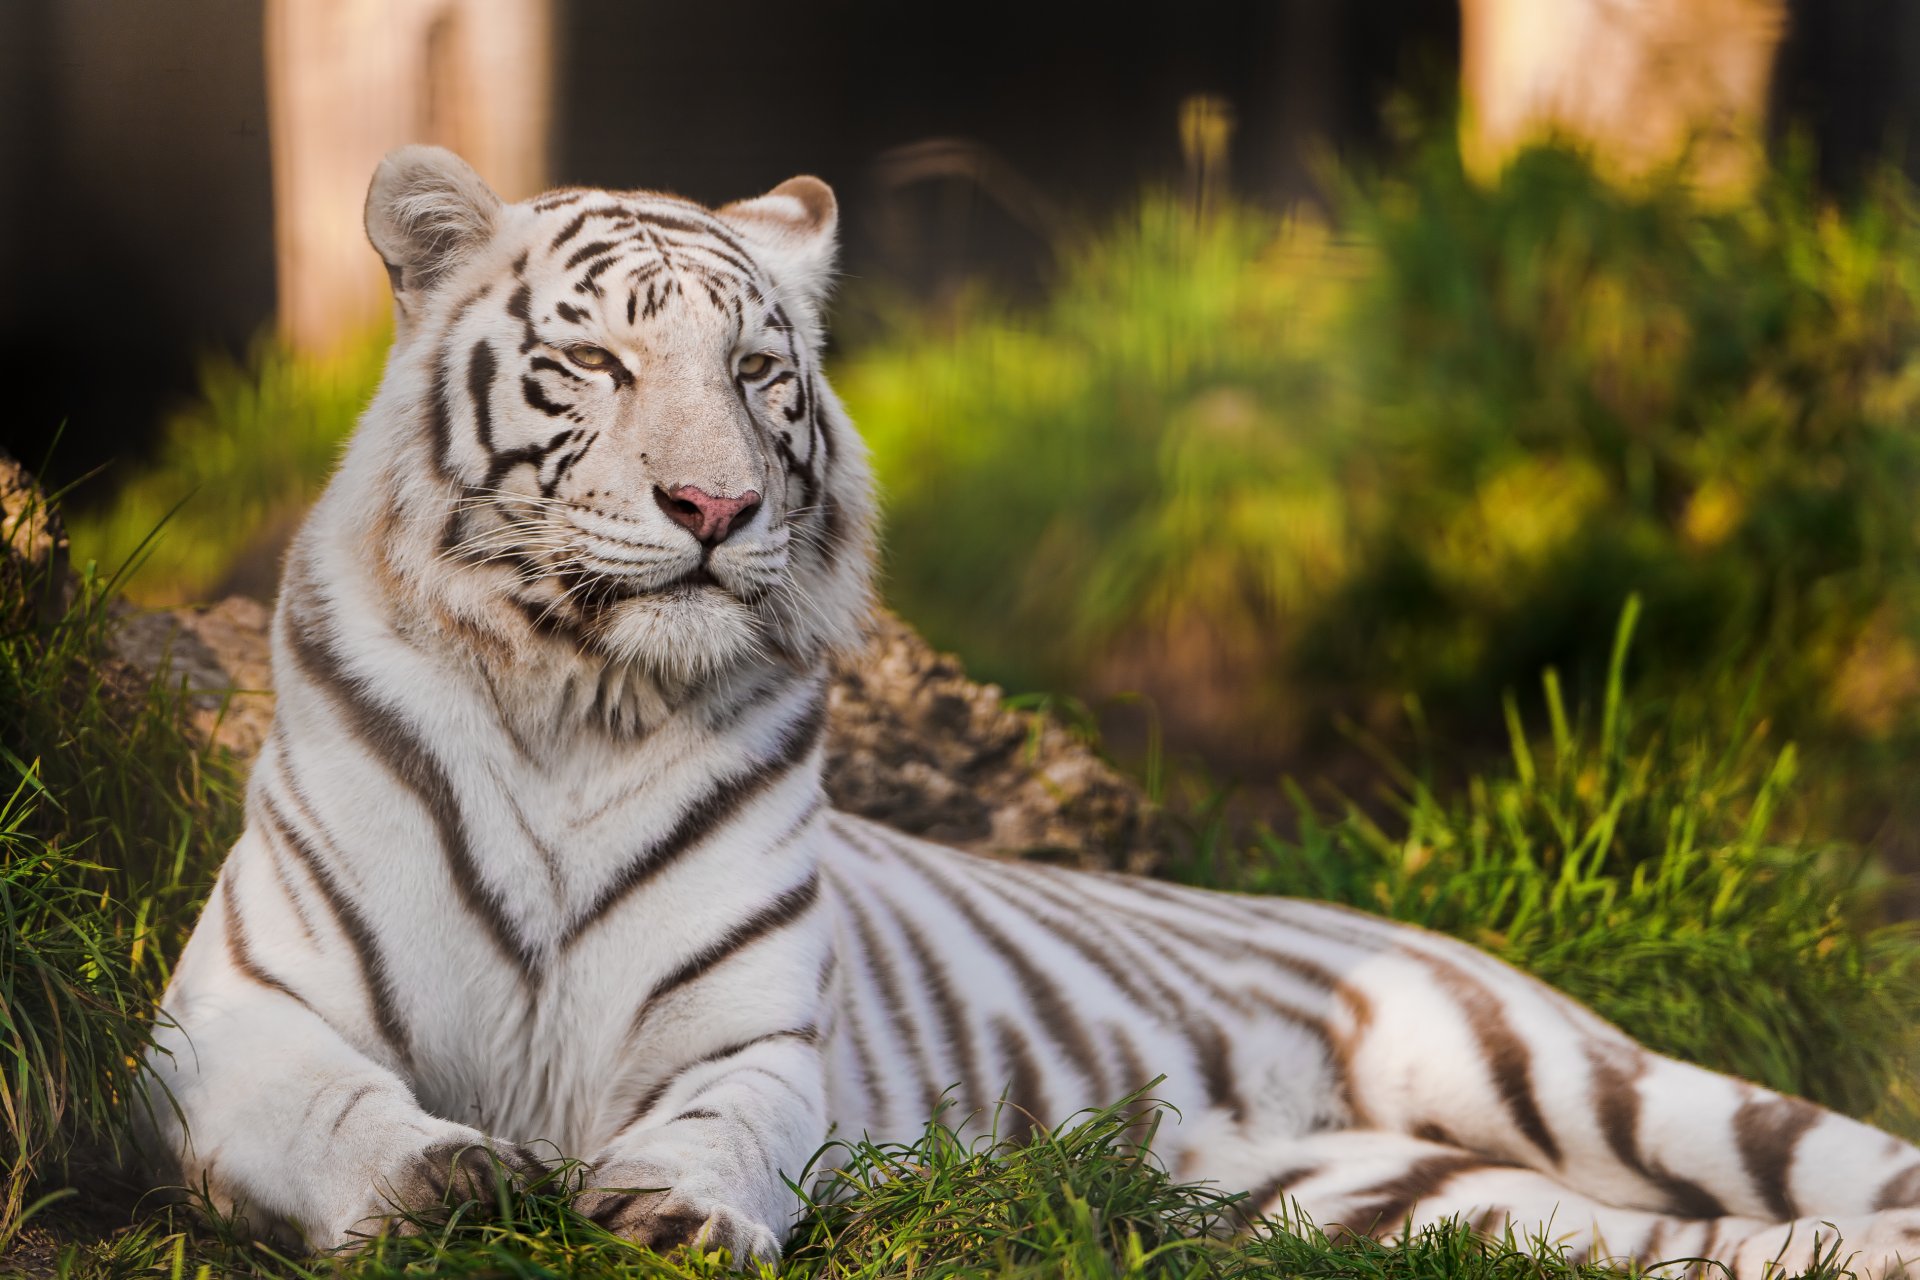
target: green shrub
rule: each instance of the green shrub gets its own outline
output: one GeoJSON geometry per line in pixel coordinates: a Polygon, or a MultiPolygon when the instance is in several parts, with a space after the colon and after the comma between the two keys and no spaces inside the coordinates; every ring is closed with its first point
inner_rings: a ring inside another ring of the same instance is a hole
{"type": "Polygon", "coordinates": [[[1339,205],[1339,233],[1232,208],[1201,224],[1170,198],[1152,197],[1112,229],[1069,246],[1048,300],[1022,311],[975,299],[946,318],[892,313],[839,366],[836,383],[870,440],[888,496],[888,594],[904,615],[1010,687],[1151,695],[1173,740],[1228,766],[1308,768],[1344,717],[1379,731],[1415,696],[1440,730],[1465,746],[1499,741],[1498,698],[1552,664],[1589,695],[1597,689],[1612,620],[1629,592],[1646,599],[1651,628],[1636,652],[1634,683],[1713,728],[1727,694],[1765,673],[1758,713],[1887,801],[1905,791],[1890,774],[1920,740],[1920,532],[1920,224],[1909,189],[1895,179],[1847,210],[1822,206],[1791,167],[1738,210],[1703,209],[1676,185],[1622,194],[1562,150],[1526,153],[1491,187],[1470,182],[1444,146],[1383,177],[1351,180],[1339,205]]]}

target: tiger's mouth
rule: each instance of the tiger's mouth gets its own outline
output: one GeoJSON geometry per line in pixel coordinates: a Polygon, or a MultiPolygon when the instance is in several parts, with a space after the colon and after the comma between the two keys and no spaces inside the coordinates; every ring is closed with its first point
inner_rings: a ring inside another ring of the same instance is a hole
{"type": "Polygon", "coordinates": [[[666,591],[681,588],[694,588],[704,586],[726,589],[712,573],[705,557],[700,564],[666,585],[661,590],[666,591]]]}
{"type": "Polygon", "coordinates": [[[644,576],[577,568],[569,575],[568,589],[583,605],[605,609],[631,601],[653,601],[668,602],[689,600],[700,594],[703,588],[737,598],[739,594],[718,579],[704,559],[699,564],[666,581],[649,580],[644,576]]]}

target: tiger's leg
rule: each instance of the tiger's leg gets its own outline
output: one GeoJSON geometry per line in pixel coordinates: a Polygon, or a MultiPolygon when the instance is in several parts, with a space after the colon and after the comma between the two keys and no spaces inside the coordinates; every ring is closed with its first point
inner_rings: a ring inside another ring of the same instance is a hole
{"type": "Polygon", "coordinates": [[[715,941],[646,996],[630,1022],[631,1070],[608,1091],[582,1211],[623,1236],[662,1250],[682,1245],[727,1249],[738,1262],[775,1259],[802,1206],[787,1180],[799,1178],[828,1137],[827,1082],[823,1048],[834,1028],[834,1012],[823,997],[837,968],[831,915],[820,907],[818,872],[810,870],[797,887],[778,892],[746,925],[728,923],[715,941]]]}
{"type": "Polygon", "coordinates": [[[797,1176],[827,1137],[825,1076],[816,1032],[805,1027],[754,1034],[702,1054],[643,1095],[629,1122],[594,1160],[590,1188],[577,1203],[580,1210],[614,1231],[662,1251],[680,1245],[727,1249],[737,1262],[775,1259],[801,1205],[784,1179],[797,1176]]]}
{"type": "Polygon", "coordinates": [[[1322,1133],[1287,1144],[1277,1155],[1277,1173],[1251,1197],[1250,1209],[1287,1221],[1297,1215],[1334,1235],[1344,1232],[1387,1239],[1454,1219],[1496,1239],[1509,1230],[1521,1245],[1542,1239],[1582,1260],[1632,1262],[1646,1268],[1672,1262],[1675,1273],[1702,1259],[1724,1263],[1738,1280],[1762,1280],[1774,1266],[1790,1275],[1803,1272],[1839,1238],[1839,1253],[1862,1278],[1897,1275],[1908,1261],[1920,1262],[1920,1211],[1898,1210],[1830,1220],[1808,1215],[1787,1223],[1741,1216],[1687,1217],[1603,1203],[1538,1172],[1456,1147],[1391,1132],[1348,1130],[1322,1133]]]}
{"type": "Polygon", "coordinates": [[[263,941],[299,931],[278,913],[287,904],[272,892],[273,876],[256,833],[248,833],[231,856],[185,949],[166,997],[147,1063],[154,1083],[136,1114],[149,1154],[191,1191],[206,1191],[219,1210],[243,1214],[255,1228],[298,1236],[319,1249],[342,1245],[400,1211],[436,1207],[451,1184],[464,1195],[489,1193],[495,1176],[489,1150],[522,1177],[538,1176],[543,1167],[530,1153],[493,1143],[480,1131],[426,1114],[401,1075],[357,1049],[314,1008],[320,984],[306,973],[298,981],[280,977],[263,941]],[[257,889],[244,911],[238,885],[250,878],[257,889]]]}
{"type": "Polygon", "coordinates": [[[1288,911],[1334,946],[1349,939],[1373,950],[1344,974],[1351,1007],[1364,1012],[1344,1039],[1346,1087],[1353,1127],[1401,1132],[1535,1170],[1599,1203],[1694,1218],[1732,1216],[1780,1223],[1808,1217],[1859,1217],[1884,1208],[1920,1206],[1920,1150],[1866,1125],[1802,1101],[1652,1053],[1562,994],[1462,943],[1349,914],[1289,907],[1288,911]]]}

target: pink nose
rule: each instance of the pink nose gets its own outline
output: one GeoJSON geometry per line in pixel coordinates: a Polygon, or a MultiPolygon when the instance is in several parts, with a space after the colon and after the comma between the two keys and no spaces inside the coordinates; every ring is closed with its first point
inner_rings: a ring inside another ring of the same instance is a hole
{"type": "Polygon", "coordinates": [[[691,532],[704,546],[716,546],[751,520],[760,503],[760,495],[754,489],[732,497],[715,496],[693,485],[681,485],[668,491],[655,486],[654,495],[658,506],[672,521],[691,532]]]}

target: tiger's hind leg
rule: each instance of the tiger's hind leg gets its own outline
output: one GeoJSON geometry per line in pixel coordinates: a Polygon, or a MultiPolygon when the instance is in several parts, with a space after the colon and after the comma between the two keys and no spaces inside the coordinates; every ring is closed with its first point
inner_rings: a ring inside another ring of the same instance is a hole
{"type": "Polygon", "coordinates": [[[1787,1223],[1730,1215],[1695,1218],[1603,1203],[1536,1170],[1442,1143],[1378,1130],[1328,1131],[1287,1143],[1276,1155],[1275,1174],[1249,1196],[1246,1210],[1287,1221],[1302,1218],[1332,1235],[1351,1234],[1390,1240],[1412,1231],[1456,1220],[1495,1240],[1509,1231],[1523,1245],[1542,1239],[1582,1261],[1630,1262],[1670,1274],[1696,1269],[1702,1259],[1724,1264],[1736,1280],[1761,1280],[1770,1275],[1803,1273],[1840,1238],[1839,1255],[1862,1280],[1901,1275],[1911,1263],[1920,1274],[1920,1209],[1896,1209],[1831,1219],[1801,1218],[1787,1223]]]}
{"type": "Polygon", "coordinates": [[[1808,1102],[1648,1051],[1565,995],[1460,942],[1311,904],[1282,901],[1263,909],[1338,961],[1338,987],[1353,1012],[1334,1037],[1349,1118],[1339,1127],[1400,1133],[1531,1169],[1597,1203],[1687,1219],[1737,1218],[1758,1221],[1857,1218],[1882,1209],[1920,1207],[1920,1150],[1881,1131],[1808,1102]]]}

